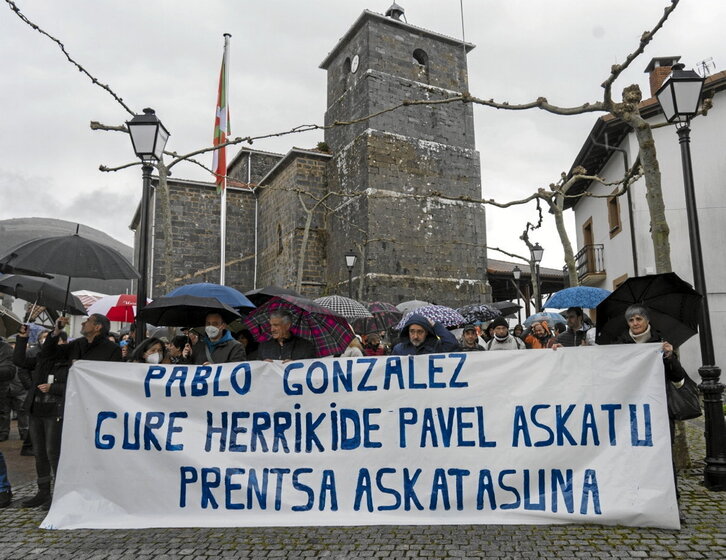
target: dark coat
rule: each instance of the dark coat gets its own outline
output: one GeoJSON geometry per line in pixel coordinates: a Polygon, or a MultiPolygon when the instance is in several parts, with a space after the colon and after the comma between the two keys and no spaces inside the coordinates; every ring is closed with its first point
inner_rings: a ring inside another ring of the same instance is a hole
{"type": "Polygon", "coordinates": [[[16,373],[16,368],[12,361],[13,353],[13,348],[7,343],[3,341],[0,341],[0,382],[8,382],[12,380],[16,373]]]}
{"type": "Polygon", "coordinates": [[[581,346],[583,342],[586,338],[586,330],[581,330],[573,331],[568,327],[566,331],[557,336],[556,342],[565,347],[570,347],[581,346]]]}
{"type": "Polygon", "coordinates": [[[19,367],[31,370],[31,384],[23,405],[23,410],[34,416],[62,416],[68,373],[70,364],[62,349],[64,345],[51,344],[47,346],[44,344],[39,353],[31,354],[27,351],[28,337],[17,337],[13,358],[14,363],[19,367]],[[43,393],[37,389],[37,385],[48,383],[48,375],[53,375],[54,379],[48,393],[43,393]]]}
{"type": "Polygon", "coordinates": [[[230,336],[228,337],[229,332],[227,330],[220,341],[208,354],[208,347],[205,338],[201,338],[192,348],[191,362],[200,365],[209,362],[217,364],[245,361],[247,358],[244,346],[230,336]]]}
{"type": "MultiPolygon", "coordinates": [[[[669,358],[663,357],[663,361],[666,378],[671,382],[678,383],[682,381],[687,375],[674,351],[669,358]]],[[[627,331],[617,339],[617,343],[624,344],[634,344],[635,342],[627,331]]],[[[651,328],[651,336],[647,342],[650,343],[662,343],[663,341],[662,337],[651,328]]]]}
{"type": "Polygon", "coordinates": [[[260,343],[258,350],[257,360],[296,360],[309,359],[317,357],[317,351],[315,346],[312,342],[308,340],[289,333],[289,338],[283,340],[282,344],[273,339],[260,343]]]}
{"type": "Polygon", "coordinates": [[[440,323],[435,322],[433,328],[426,317],[415,313],[406,321],[401,331],[401,342],[395,345],[392,351],[391,355],[417,355],[452,352],[459,350],[459,344],[455,336],[440,323]],[[427,336],[423,343],[418,347],[413,345],[410,341],[408,333],[409,327],[414,324],[419,325],[427,331],[427,336]]]}

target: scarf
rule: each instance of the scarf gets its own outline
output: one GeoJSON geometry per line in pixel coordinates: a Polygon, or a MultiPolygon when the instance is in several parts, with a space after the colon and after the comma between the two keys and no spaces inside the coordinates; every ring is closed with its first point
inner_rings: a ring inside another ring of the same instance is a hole
{"type": "Polygon", "coordinates": [[[651,328],[650,323],[646,330],[642,333],[638,335],[634,335],[629,329],[629,334],[635,343],[644,343],[651,339],[651,328]]]}
{"type": "Polygon", "coordinates": [[[225,330],[221,338],[215,342],[210,340],[208,337],[205,337],[205,342],[210,352],[213,352],[216,347],[222,344],[231,340],[234,340],[231,334],[228,330],[225,330]]]}

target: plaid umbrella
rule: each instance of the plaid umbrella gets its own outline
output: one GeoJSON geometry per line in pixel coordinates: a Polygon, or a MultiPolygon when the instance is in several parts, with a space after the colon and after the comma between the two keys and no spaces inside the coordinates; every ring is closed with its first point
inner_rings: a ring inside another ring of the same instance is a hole
{"type": "Polygon", "coordinates": [[[302,295],[292,290],[273,285],[244,292],[244,295],[257,306],[260,306],[270,299],[275,296],[281,296],[288,295],[298,297],[303,297],[302,295]]]}
{"type": "Polygon", "coordinates": [[[323,307],[327,308],[350,321],[359,318],[369,318],[373,316],[366,307],[358,301],[345,297],[337,295],[316,298],[314,302],[323,307]]]}
{"type": "Polygon", "coordinates": [[[356,333],[363,334],[384,331],[395,326],[401,320],[403,313],[391,303],[377,301],[366,304],[368,309],[373,316],[369,318],[356,319],[352,324],[356,333]]]}
{"type": "Polygon", "coordinates": [[[485,304],[472,304],[456,309],[464,318],[466,323],[487,322],[503,314],[500,310],[485,304]]]}
{"type": "Polygon", "coordinates": [[[328,308],[323,307],[308,299],[284,295],[274,297],[251,312],[242,322],[258,342],[263,342],[271,339],[269,320],[270,313],[276,310],[286,310],[291,312],[294,316],[291,332],[299,337],[307,339],[315,344],[319,357],[342,353],[355,336],[344,317],[336,314],[328,308]]]}
{"type": "Polygon", "coordinates": [[[396,330],[401,330],[409,318],[415,313],[438,322],[447,327],[454,327],[462,325],[466,323],[465,319],[460,313],[453,309],[445,306],[435,305],[427,305],[429,306],[420,307],[411,312],[407,313],[395,327],[396,330]]]}

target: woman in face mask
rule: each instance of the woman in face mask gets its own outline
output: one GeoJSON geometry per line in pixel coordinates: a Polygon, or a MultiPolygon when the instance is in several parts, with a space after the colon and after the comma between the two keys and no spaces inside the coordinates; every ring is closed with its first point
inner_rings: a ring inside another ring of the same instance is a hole
{"type": "Polygon", "coordinates": [[[166,363],[170,363],[163,341],[155,337],[151,337],[146,339],[139,345],[135,349],[130,360],[131,362],[153,364],[166,363]]]}

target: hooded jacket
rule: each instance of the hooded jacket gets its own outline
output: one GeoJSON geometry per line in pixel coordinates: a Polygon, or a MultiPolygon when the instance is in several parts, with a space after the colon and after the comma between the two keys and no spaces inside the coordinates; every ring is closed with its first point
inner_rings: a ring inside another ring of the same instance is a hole
{"type": "Polygon", "coordinates": [[[401,331],[401,342],[394,346],[392,351],[392,355],[421,355],[426,354],[451,352],[459,350],[459,345],[456,337],[439,322],[435,322],[433,328],[427,318],[421,315],[414,313],[406,322],[401,331]],[[426,330],[427,336],[422,344],[418,346],[414,346],[411,342],[409,336],[409,327],[414,324],[420,326],[426,330]]]}

